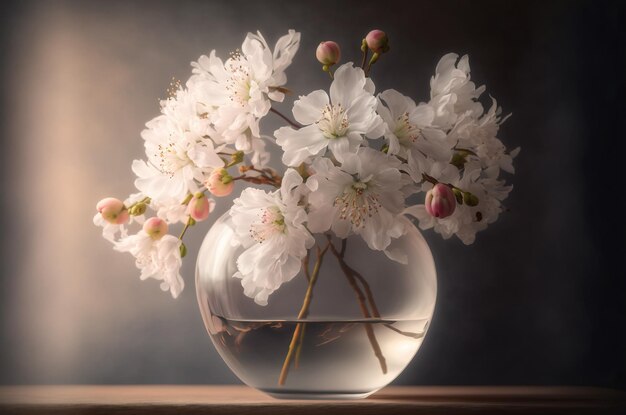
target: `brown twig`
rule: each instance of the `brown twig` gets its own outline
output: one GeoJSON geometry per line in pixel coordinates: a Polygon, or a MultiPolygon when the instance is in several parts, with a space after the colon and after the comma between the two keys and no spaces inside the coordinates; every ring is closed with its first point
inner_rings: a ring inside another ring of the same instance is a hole
{"type": "Polygon", "coordinates": [[[298,370],[299,366],[301,352],[303,345],[304,337],[306,329],[306,323],[302,323],[303,327],[300,335],[295,354],[294,364],[294,368],[298,370]]]}
{"type": "Polygon", "coordinates": [[[439,182],[438,180],[431,176],[425,173],[422,173],[422,177],[423,181],[427,181],[434,185],[441,183],[452,189],[456,189],[459,191],[464,192],[463,189],[459,188],[456,186],[450,183],[439,182]]]}
{"type": "Polygon", "coordinates": [[[343,261],[345,254],[345,253],[347,246],[347,239],[345,238],[343,239],[342,240],[341,245],[340,256],[342,261],[343,261]]]}
{"type": "Polygon", "coordinates": [[[392,324],[387,323],[383,325],[397,333],[407,337],[418,339],[424,336],[425,332],[411,332],[403,331],[397,328],[392,326],[392,324]]]}
{"type": "Polygon", "coordinates": [[[270,185],[280,189],[282,179],[280,176],[271,171],[257,169],[252,166],[246,166],[246,170],[244,170],[244,173],[248,171],[255,171],[261,174],[258,176],[250,176],[243,174],[232,179],[234,181],[240,180],[256,184],[266,185],[270,185]]]}
{"type": "MultiPolygon", "coordinates": [[[[355,293],[362,313],[365,318],[369,320],[372,316],[366,304],[366,298],[356,280],[351,268],[347,265],[341,256],[341,254],[331,242],[329,234],[327,235],[332,253],[336,256],[343,271],[348,281],[355,293]]],[[[383,374],[387,374],[387,368],[386,361],[382,353],[380,346],[377,341],[373,328],[369,324],[365,323],[363,325],[375,355],[378,358],[383,374]]]]}
{"type": "Polygon", "coordinates": [[[366,77],[370,77],[369,76],[371,70],[372,64],[370,63],[368,63],[367,67],[364,72],[366,77]]]}
{"type": "Polygon", "coordinates": [[[351,267],[348,267],[354,275],[362,285],[365,291],[365,294],[367,297],[368,302],[372,311],[372,315],[376,318],[380,318],[381,316],[374,299],[373,294],[369,285],[363,276],[351,267]]]}
{"type": "MultiPolygon", "coordinates": [[[[374,299],[373,293],[370,286],[364,277],[357,271],[346,263],[344,258],[347,245],[347,240],[342,238],[342,245],[340,253],[341,261],[343,261],[346,267],[349,269],[362,285],[370,307],[372,311],[372,316],[380,319],[381,315],[374,299]]],[[[418,338],[422,337],[425,333],[408,332],[400,330],[393,326],[389,323],[385,323],[384,326],[400,334],[405,336],[414,338],[418,338]]]]}
{"type": "Polygon", "coordinates": [[[342,239],[342,243],[341,250],[339,253],[339,259],[344,265],[361,284],[365,290],[365,294],[367,297],[368,302],[372,311],[372,316],[376,318],[380,318],[381,316],[374,299],[373,294],[369,285],[363,276],[357,271],[346,263],[344,258],[347,245],[347,239],[342,239]]]}
{"type": "MultiPolygon", "coordinates": [[[[300,355],[302,350],[304,335],[305,335],[306,323],[302,323],[304,324],[298,343],[295,356],[294,363],[294,368],[299,368],[300,355]]],[[[304,270],[305,276],[308,282],[312,281],[309,269],[309,254],[308,250],[305,256],[302,261],[302,269],[304,270]]]]}
{"type": "Polygon", "coordinates": [[[307,253],[303,259],[302,260],[302,267],[304,271],[307,281],[310,281],[311,278],[309,270],[309,254],[307,250],[307,253]]]}
{"type": "MultiPolygon", "coordinates": [[[[303,304],[299,313],[297,319],[299,321],[307,317],[313,294],[313,288],[316,282],[322,264],[323,258],[330,245],[330,241],[323,250],[317,246],[317,259],[308,285],[303,304]]],[[[305,323],[301,322],[297,322],[289,347],[279,378],[278,383],[281,386],[285,384],[291,362],[295,355],[297,346],[304,332],[305,323]]]]}
{"type": "Polygon", "coordinates": [[[270,111],[274,113],[280,117],[284,120],[294,128],[296,129],[300,129],[302,127],[293,121],[283,114],[274,108],[272,108],[274,107],[270,108],[270,111]]]}

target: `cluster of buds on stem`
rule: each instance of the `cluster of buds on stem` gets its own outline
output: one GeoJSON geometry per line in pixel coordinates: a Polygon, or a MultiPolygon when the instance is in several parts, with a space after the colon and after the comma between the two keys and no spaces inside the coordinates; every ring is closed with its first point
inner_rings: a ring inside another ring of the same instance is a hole
{"type": "MultiPolygon", "coordinates": [[[[362,66],[366,71],[366,75],[372,65],[377,62],[381,54],[386,53],[389,49],[389,41],[385,32],[376,29],[369,32],[362,41],[361,50],[363,53],[363,62],[362,66]],[[366,70],[365,66],[368,50],[371,50],[373,54],[366,70]]],[[[316,58],[322,65],[323,71],[328,72],[332,79],[331,67],[339,62],[341,57],[341,51],[339,45],[333,41],[323,41],[318,46],[316,50],[316,58]]]]}
{"type": "Polygon", "coordinates": [[[226,166],[226,168],[231,167],[242,162],[244,158],[244,155],[243,151],[238,151],[232,154],[231,153],[231,158],[229,162],[226,166]]]}
{"type": "Polygon", "coordinates": [[[131,216],[137,216],[142,215],[146,212],[147,208],[147,204],[146,203],[142,201],[143,202],[138,202],[131,206],[128,210],[131,216]]]}

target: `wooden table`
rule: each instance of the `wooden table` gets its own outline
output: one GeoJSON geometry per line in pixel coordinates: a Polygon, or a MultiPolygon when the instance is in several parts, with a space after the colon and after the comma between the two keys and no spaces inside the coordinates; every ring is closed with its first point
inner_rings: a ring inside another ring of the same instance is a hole
{"type": "Polygon", "coordinates": [[[114,414],[118,415],[143,414],[157,415],[172,414],[243,414],[283,414],[288,415],[311,414],[321,415],[378,414],[559,414],[587,413],[592,414],[626,414],[626,396],[623,392],[594,388],[550,387],[387,387],[367,399],[348,401],[304,401],[276,400],[246,386],[30,386],[0,387],[0,415],[17,414],[114,414]]]}

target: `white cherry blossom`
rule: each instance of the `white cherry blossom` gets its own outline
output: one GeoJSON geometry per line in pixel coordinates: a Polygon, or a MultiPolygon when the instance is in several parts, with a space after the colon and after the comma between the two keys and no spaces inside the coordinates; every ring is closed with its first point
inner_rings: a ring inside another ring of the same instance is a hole
{"type": "MultiPolygon", "coordinates": [[[[212,114],[208,111],[214,111],[200,105],[198,94],[200,90],[190,82],[188,88],[179,87],[170,97],[160,102],[161,108],[161,113],[173,121],[181,131],[189,131],[199,137],[210,136],[213,141],[218,144],[222,144],[220,136],[215,131],[212,125],[212,114]]],[[[178,86],[178,84],[173,84],[172,88],[178,86]]]]}
{"type": "Polygon", "coordinates": [[[404,232],[404,226],[399,215],[404,207],[404,197],[403,188],[407,183],[405,176],[400,172],[401,162],[396,158],[363,146],[357,153],[346,154],[341,167],[337,167],[327,158],[316,159],[312,167],[315,172],[306,182],[311,192],[308,197],[309,205],[309,229],[313,232],[324,232],[330,229],[340,238],[345,238],[352,233],[360,235],[372,250],[386,250],[392,239],[401,236],[404,232]]]}
{"type": "Polygon", "coordinates": [[[184,281],[180,274],[180,269],[182,262],[180,251],[181,241],[177,238],[171,235],[165,235],[156,241],[148,235],[145,231],[141,230],[136,234],[127,236],[116,242],[114,249],[123,252],[129,252],[135,257],[136,265],[141,271],[141,280],[151,278],[161,281],[160,288],[164,291],[170,291],[173,297],[177,298],[184,288],[184,281]]]}
{"type": "Polygon", "coordinates": [[[173,119],[164,114],[155,118],[146,124],[146,129],[142,131],[148,161],[140,160],[134,160],[132,168],[137,177],[134,185],[143,193],[156,201],[173,198],[182,200],[189,192],[194,192],[198,190],[197,182],[202,182],[214,168],[223,166],[224,162],[219,156],[211,139],[186,130],[173,119]]]}
{"type": "Polygon", "coordinates": [[[497,106],[497,102],[493,99],[492,105],[488,111],[479,118],[475,118],[469,112],[460,116],[456,124],[450,133],[450,139],[454,141],[457,148],[470,150],[473,154],[468,157],[477,158],[483,168],[489,168],[495,166],[509,173],[514,174],[513,159],[519,152],[519,147],[509,153],[504,145],[497,137],[499,127],[508,117],[501,118],[501,108],[497,106]]]}
{"type": "Polygon", "coordinates": [[[193,64],[193,75],[186,85],[194,90],[200,106],[210,117],[218,134],[226,143],[234,144],[236,149],[249,153],[254,153],[259,160],[265,155],[257,154],[265,150],[254,141],[260,141],[259,120],[269,112],[272,100],[280,102],[284,99],[284,91],[282,87],[287,81],[285,70],[291,63],[299,47],[300,33],[291,30],[278,40],[273,51],[260,33],[247,35],[239,51],[233,52],[228,60],[222,61],[212,50],[209,56],[203,55],[193,64]]]}
{"type": "Polygon", "coordinates": [[[245,295],[252,297],[258,305],[266,305],[270,295],[284,283],[289,281],[299,273],[302,259],[314,243],[314,239],[304,224],[307,219],[306,211],[300,203],[303,189],[301,176],[292,168],[285,173],[280,189],[270,193],[259,189],[249,188],[245,189],[234,203],[230,211],[235,231],[235,242],[243,246],[244,250],[237,259],[238,270],[234,277],[241,278],[245,295]]]}
{"type": "Polygon", "coordinates": [[[437,65],[435,73],[430,82],[431,90],[431,99],[429,103],[435,110],[433,124],[444,129],[449,129],[456,121],[459,115],[470,111],[476,117],[482,115],[483,107],[477,99],[485,90],[484,86],[477,87],[470,79],[469,57],[465,55],[459,59],[458,54],[448,53],[442,57],[437,65]]]}
{"type": "Polygon", "coordinates": [[[189,217],[186,204],[182,204],[180,199],[171,198],[167,199],[162,199],[151,203],[151,208],[158,213],[156,216],[164,220],[169,224],[182,223],[186,223],[189,217]]]}
{"type": "Polygon", "coordinates": [[[324,154],[326,147],[330,150],[337,161],[342,162],[345,155],[355,152],[362,142],[364,137],[377,138],[383,134],[384,129],[382,121],[376,112],[377,102],[374,96],[374,84],[370,79],[365,77],[363,70],[357,67],[353,67],[352,63],[346,63],[336,70],[330,89],[330,97],[324,90],[317,90],[295,101],[292,114],[304,127],[296,130],[290,127],[282,127],[275,132],[276,141],[283,149],[283,163],[289,166],[296,166],[314,156],[324,154]]]}
{"type": "Polygon", "coordinates": [[[422,172],[428,173],[434,162],[447,162],[451,159],[453,143],[447,136],[445,132],[433,126],[434,110],[430,105],[422,103],[418,105],[410,98],[394,90],[387,90],[379,94],[378,112],[385,123],[385,137],[388,141],[388,154],[396,155],[419,166],[420,176],[422,172]]]}
{"type": "MultiPolygon", "coordinates": [[[[302,128],[282,127],[274,132],[277,144],[282,148],[282,163],[287,167],[280,188],[272,192],[251,188],[244,189],[229,211],[234,230],[233,244],[240,248],[233,277],[240,279],[245,294],[260,305],[267,305],[270,294],[300,273],[302,260],[315,242],[314,234],[333,232],[339,239],[358,234],[372,250],[382,251],[393,260],[407,264],[408,258],[397,242],[410,224],[408,216],[416,217],[421,229],[432,229],[447,239],[455,234],[464,244],[473,244],[476,234],[497,219],[511,188],[500,178],[501,170],[514,174],[513,161],[519,150],[508,151],[497,136],[501,124],[506,120],[495,100],[486,112],[479,99],[485,88],[472,82],[468,57],[449,53],[441,58],[430,81],[430,100],[421,104],[391,88],[375,96],[375,85],[362,69],[349,62],[337,68],[328,92],[320,89],[298,97],[291,111],[302,128]],[[405,207],[408,196],[431,190],[434,183],[444,183],[437,190],[447,196],[448,211],[430,214],[423,205],[405,207]],[[380,144],[372,141],[384,137],[386,143],[380,151],[380,144]]],[[[152,278],[161,282],[161,288],[177,297],[185,286],[180,274],[182,241],[167,232],[168,224],[187,223],[190,215],[197,220],[205,219],[215,203],[201,194],[208,187],[216,195],[225,196],[235,183],[217,183],[230,188],[215,189],[216,182],[246,156],[239,175],[228,179],[263,183],[280,181],[280,174],[263,168],[270,160],[265,141],[274,141],[260,131],[260,121],[271,109],[272,101],[282,102],[287,91],[285,73],[299,47],[300,33],[291,30],[271,48],[260,33],[248,34],[240,47],[225,60],[218,58],[214,50],[192,63],[193,73],[183,86],[175,81],[167,99],[161,101],[160,114],[147,123],[141,134],[147,157],[133,162],[137,192],[123,202],[114,198],[103,199],[93,220],[116,250],[134,255],[142,279],[152,278]],[[129,209],[142,200],[154,213],[146,224],[138,208],[129,209]],[[145,228],[131,235],[130,228],[143,223],[145,228]],[[194,195],[194,203],[182,204],[194,195]]],[[[368,45],[373,51],[383,47],[368,40],[368,45]]]]}

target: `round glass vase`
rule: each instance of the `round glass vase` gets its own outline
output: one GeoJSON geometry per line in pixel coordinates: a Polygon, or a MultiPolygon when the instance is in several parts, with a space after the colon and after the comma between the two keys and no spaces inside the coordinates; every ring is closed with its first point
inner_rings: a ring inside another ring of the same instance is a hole
{"type": "Polygon", "coordinates": [[[261,306],[245,295],[240,279],[232,276],[237,272],[237,259],[244,248],[233,243],[234,232],[230,216],[226,213],[211,227],[200,248],[196,270],[196,290],[202,317],[213,344],[230,369],[246,384],[277,398],[314,399],[363,398],[387,385],[402,372],[412,359],[422,343],[434,310],[436,295],[436,273],[431,252],[420,232],[407,219],[405,235],[393,241],[389,250],[406,258],[405,264],[391,259],[383,252],[370,250],[360,236],[354,235],[343,240],[325,235],[316,235],[316,244],[309,252],[298,275],[270,295],[267,305],[261,306]]]}

